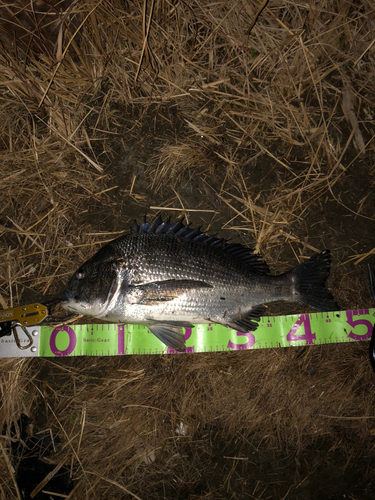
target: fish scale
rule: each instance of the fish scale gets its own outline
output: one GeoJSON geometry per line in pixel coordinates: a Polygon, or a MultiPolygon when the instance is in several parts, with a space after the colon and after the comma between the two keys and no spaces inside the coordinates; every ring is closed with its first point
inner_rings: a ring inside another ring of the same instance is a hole
{"type": "Polygon", "coordinates": [[[168,346],[180,350],[184,348],[183,327],[198,323],[217,323],[244,332],[255,330],[260,317],[265,311],[264,304],[280,300],[299,302],[320,311],[336,310],[337,306],[326,285],[330,267],[330,254],[328,250],[316,254],[293,270],[277,276],[269,275],[267,265],[249,249],[238,244],[229,244],[223,240],[184,225],[182,221],[175,223],[159,218],[150,224],[145,220],[139,226],[136,222],[132,233],[120,237],[104,246],[90,259],[81,266],[71,278],[62,296],[63,307],[70,311],[114,322],[147,324],[151,331],[168,346]]]}

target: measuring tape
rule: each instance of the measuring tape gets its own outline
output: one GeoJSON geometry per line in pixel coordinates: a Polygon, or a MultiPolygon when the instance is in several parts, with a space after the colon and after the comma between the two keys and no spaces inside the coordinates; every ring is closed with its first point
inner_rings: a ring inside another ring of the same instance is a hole
{"type": "MultiPolygon", "coordinates": [[[[185,329],[185,353],[214,352],[327,344],[370,340],[375,322],[375,308],[348,311],[316,313],[297,315],[262,317],[255,332],[241,333],[218,324],[203,324],[185,329]]],[[[177,352],[167,347],[152,334],[145,325],[101,324],[67,325],[54,327],[41,325],[29,328],[33,341],[32,346],[25,350],[19,350],[13,337],[1,337],[0,342],[0,357],[52,357],[75,356],[109,356],[135,354],[172,354],[177,352]]],[[[29,343],[21,328],[17,327],[20,345],[29,343]]]]}

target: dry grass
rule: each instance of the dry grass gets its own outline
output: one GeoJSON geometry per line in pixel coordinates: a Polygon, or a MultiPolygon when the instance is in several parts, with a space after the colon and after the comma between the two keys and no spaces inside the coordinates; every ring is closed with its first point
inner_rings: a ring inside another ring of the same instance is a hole
{"type": "MultiPolygon", "coordinates": [[[[373,40],[375,17],[372,2],[282,2],[234,1],[201,2],[135,1],[27,2],[20,0],[11,4],[0,0],[0,174],[2,181],[2,201],[0,205],[0,303],[3,308],[55,294],[79,262],[125,227],[130,217],[143,215],[151,205],[200,210],[190,213],[197,225],[201,222],[254,244],[280,272],[317,249],[332,247],[335,257],[332,287],[343,309],[371,304],[365,274],[351,265],[374,256],[374,170],[370,160],[374,153],[375,105],[375,46],[373,40]]],[[[230,443],[249,456],[252,445],[266,454],[275,448],[303,451],[323,441],[347,454],[347,464],[373,457],[373,377],[367,364],[366,346],[314,347],[303,353],[291,350],[192,356],[188,357],[2,361],[0,422],[14,422],[22,411],[34,418],[39,429],[52,426],[62,439],[58,459],[70,464],[77,480],[72,498],[231,498],[245,489],[234,478],[242,475],[237,460],[228,470],[216,448],[230,443]],[[214,465],[217,459],[222,472],[217,478],[214,465]],[[175,434],[182,422],[187,435],[175,434]]],[[[259,473],[265,486],[264,495],[255,488],[257,474],[242,469],[255,498],[299,498],[292,480],[278,490],[259,473]]],[[[6,435],[2,440],[0,496],[17,499],[6,435]]],[[[371,466],[366,474],[369,482],[374,475],[371,466]]]]}
{"type": "Polygon", "coordinates": [[[174,145],[170,144],[162,147],[158,156],[158,168],[150,168],[150,175],[153,179],[151,189],[159,190],[168,178],[168,186],[182,190],[190,185],[192,179],[196,176],[211,170],[211,175],[214,169],[207,155],[193,143],[189,145],[186,141],[182,143],[174,145]],[[183,180],[184,174],[187,174],[185,181],[183,180]]]}
{"type": "MultiPolygon", "coordinates": [[[[39,426],[51,425],[60,436],[63,444],[54,460],[70,464],[77,480],[75,498],[126,498],[126,490],[143,498],[164,497],[161,482],[168,478],[164,488],[166,498],[178,497],[191,484],[190,491],[210,472],[214,455],[217,461],[228,455],[226,448],[232,439],[236,439],[238,456],[246,457],[249,440],[257,450],[275,449],[282,442],[284,448],[292,450],[297,446],[301,451],[326,439],[335,447],[350,454],[352,460],[359,460],[374,430],[372,374],[363,362],[364,348],[360,346],[315,347],[303,353],[296,350],[205,355],[191,357],[84,359],[65,363],[47,360],[37,360],[25,370],[6,376],[6,366],[2,381],[3,415],[17,415],[20,410],[39,416],[39,426]],[[12,381],[15,388],[23,387],[22,394],[6,394],[12,381]],[[223,450],[219,453],[213,450],[218,446],[223,450]],[[331,363],[324,362],[329,355],[331,363]]],[[[224,470],[218,486],[224,482],[224,470]]]]}

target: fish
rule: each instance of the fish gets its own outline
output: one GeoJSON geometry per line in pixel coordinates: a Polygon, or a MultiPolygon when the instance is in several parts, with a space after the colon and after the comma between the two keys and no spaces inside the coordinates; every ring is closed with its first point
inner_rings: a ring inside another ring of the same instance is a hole
{"type": "Polygon", "coordinates": [[[166,345],[178,351],[184,351],[184,328],[203,323],[217,323],[243,333],[254,331],[266,310],[265,305],[277,301],[297,302],[319,311],[339,310],[333,296],[326,286],[331,264],[331,255],[329,250],[318,252],[291,271],[278,275],[271,275],[268,265],[253,250],[238,243],[231,243],[216,236],[211,236],[199,228],[193,229],[181,219],[174,223],[169,219],[163,220],[160,216],[148,223],[145,217],[140,225],[135,221],[131,232],[123,235],[106,244],[74,273],[60,297],[62,307],[73,313],[85,315],[115,323],[146,324],[151,332],[166,345]]]}

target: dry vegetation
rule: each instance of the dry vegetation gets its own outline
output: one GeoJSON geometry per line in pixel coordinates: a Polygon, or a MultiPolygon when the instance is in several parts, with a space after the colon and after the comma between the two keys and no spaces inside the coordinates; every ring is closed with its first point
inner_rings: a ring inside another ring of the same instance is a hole
{"type": "MultiPolygon", "coordinates": [[[[331,288],[343,309],[371,305],[364,265],[375,252],[374,138],[375,118],[375,11],[371,0],[320,2],[262,2],[255,0],[197,1],[137,0],[0,2],[0,172],[3,187],[0,208],[0,306],[5,308],[56,294],[78,264],[117,232],[126,229],[128,221],[159,206],[172,208],[171,214],[185,213],[195,225],[203,224],[254,246],[280,273],[315,250],[331,247],[335,257],[331,288]]],[[[71,466],[75,487],[68,499],[119,499],[324,498],[345,493],[356,499],[374,497],[374,377],[367,362],[367,345],[343,345],[311,348],[209,355],[50,360],[2,360],[0,424],[15,422],[23,411],[33,419],[36,430],[52,427],[62,441],[53,460],[71,466]],[[340,488],[335,479],[347,474],[340,488]]],[[[20,498],[9,457],[9,434],[2,437],[0,496],[5,499],[20,498]]]]}

